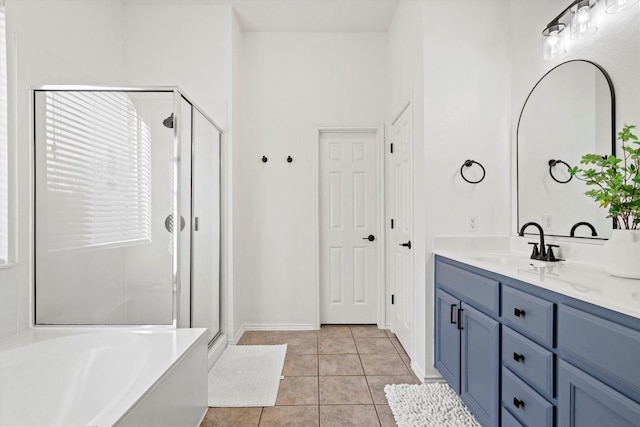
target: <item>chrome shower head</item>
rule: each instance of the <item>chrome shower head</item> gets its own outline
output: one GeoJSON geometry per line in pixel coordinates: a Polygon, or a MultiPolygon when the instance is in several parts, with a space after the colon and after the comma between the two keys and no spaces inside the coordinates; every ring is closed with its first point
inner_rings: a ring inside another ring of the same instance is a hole
{"type": "Polygon", "coordinates": [[[163,122],[162,122],[165,127],[172,129],[173,127],[173,112],[170,116],[163,120],[163,122]]]}

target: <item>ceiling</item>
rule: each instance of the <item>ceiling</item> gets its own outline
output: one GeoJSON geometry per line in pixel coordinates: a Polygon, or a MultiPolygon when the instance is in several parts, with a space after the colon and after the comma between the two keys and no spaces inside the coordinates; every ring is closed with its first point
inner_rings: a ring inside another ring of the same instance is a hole
{"type": "Polygon", "coordinates": [[[394,14],[399,0],[122,0],[126,3],[136,3],[179,4],[190,5],[194,4],[229,5],[233,6],[243,31],[252,32],[386,32],[394,14]]]}

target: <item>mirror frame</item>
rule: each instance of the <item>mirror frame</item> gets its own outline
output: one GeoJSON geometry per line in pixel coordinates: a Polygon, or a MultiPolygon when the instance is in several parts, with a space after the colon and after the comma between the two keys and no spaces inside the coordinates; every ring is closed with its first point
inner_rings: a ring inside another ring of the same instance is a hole
{"type": "MultiPolygon", "coordinates": [[[[615,93],[613,83],[611,78],[605,69],[600,65],[592,61],[583,59],[573,59],[561,63],[548,70],[536,83],[528,94],[522,107],[519,116],[516,131],[516,144],[515,148],[516,158],[516,236],[519,232],[520,220],[520,196],[519,185],[520,181],[519,138],[520,125],[524,111],[530,98],[540,83],[551,73],[558,68],[566,64],[574,62],[582,62],[590,64],[597,68],[601,72],[605,78],[609,87],[611,98],[611,155],[616,155],[616,104],[615,93]]],[[[593,236],[577,236],[571,237],[566,235],[554,234],[548,234],[548,236],[578,239],[608,240],[608,238],[593,236]]],[[[611,219],[612,229],[614,229],[614,223],[611,219]]]]}

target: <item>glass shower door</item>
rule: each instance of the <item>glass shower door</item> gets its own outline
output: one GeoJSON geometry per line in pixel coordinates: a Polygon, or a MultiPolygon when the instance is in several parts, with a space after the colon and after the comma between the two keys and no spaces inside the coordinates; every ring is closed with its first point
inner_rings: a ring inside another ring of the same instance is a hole
{"type": "Polygon", "coordinates": [[[192,237],[191,316],[191,327],[204,327],[209,329],[209,341],[213,340],[220,332],[220,288],[219,284],[220,230],[220,132],[195,108],[193,112],[192,168],[192,201],[194,222],[192,237]]]}
{"type": "Polygon", "coordinates": [[[177,165],[174,153],[174,135],[172,125],[174,92],[144,92],[37,90],[35,96],[35,324],[112,325],[171,325],[173,321],[173,216],[175,195],[174,180],[177,165]]]}

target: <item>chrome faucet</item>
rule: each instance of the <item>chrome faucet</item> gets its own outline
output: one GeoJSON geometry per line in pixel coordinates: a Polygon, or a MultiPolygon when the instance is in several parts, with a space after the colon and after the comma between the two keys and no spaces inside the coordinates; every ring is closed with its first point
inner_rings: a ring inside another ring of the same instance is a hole
{"type": "Polygon", "coordinates": [[[544,233],[543,229],[538,223],[534,222],[528,222],[522,226],[519,232],[519,236],[524,236],[524,230],[530,226],[534,226],[539,230],[540,240],[539,245],[540,247],[538,251],[538,243],[529,243],[535,246],[534,247],[531,255],[531,259],[542,260],[546,260],[547,256],[546,247],[545,249],[544,233]]]}
{"type": "Polygon", "coordinates": [[[591,229],[591,234],[592,236],[596,236],[598,235],[594,226],[588,222],[582,221],[573,225],[570,231],[570,237],[575,237],[575,232],[578,227],[582,226],[586,226],[591,229]]]}

